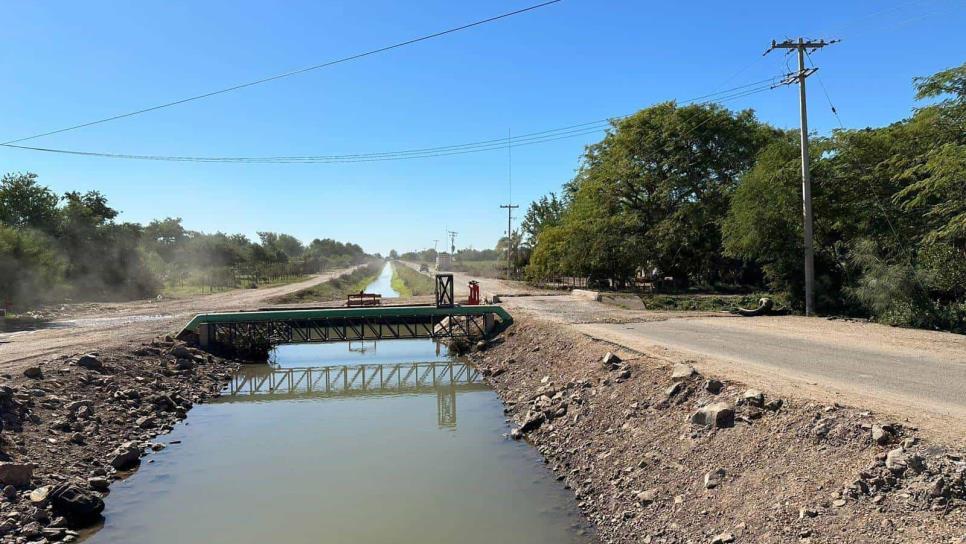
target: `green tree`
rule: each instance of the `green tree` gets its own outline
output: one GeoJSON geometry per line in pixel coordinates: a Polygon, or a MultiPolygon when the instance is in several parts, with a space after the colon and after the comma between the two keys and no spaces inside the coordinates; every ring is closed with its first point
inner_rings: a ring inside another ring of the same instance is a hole
{"type": "Polygon", "coordinates": [[[565,201],[559,198],[552,191],[548,196],[544,196],[530,204],[521,225],[526,244],[532,247],[535,243],[543,229],[556,226],[560,224],[565,208],[565,201]]]}
{"type": "Polygon", "coordinates": [[[0,223],[6,224],[18,229],[29,228],[37,229],[46,233],[54,233],[59,223],[59,213],[57,208],[59,199],[49,188],[39,185],[37,181],[37,175],[33,173],[13,173],[4,175],[0,182],[0,223]]]}

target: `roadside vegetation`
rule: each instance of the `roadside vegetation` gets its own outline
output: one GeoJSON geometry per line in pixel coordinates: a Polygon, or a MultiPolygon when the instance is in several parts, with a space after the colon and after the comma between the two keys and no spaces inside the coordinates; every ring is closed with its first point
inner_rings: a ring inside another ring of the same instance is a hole
{"type": "MultiPolygon", "coordinates": [[[[564,185],[561,195],[551,194],[532,203],[522,224],[519,257],[527,257],[526,275],[535,282],[564,277],[585,277],[619,286],[633,285],[633,278],[657,271],[671,293],[690,290],[771,291],[797,309],[803,307],[804,288],[799,137],[796,132],[778,129],[758,121],[751,110],[733,112],[716,105],[679,106],[669,101],[615,122],[602,141],[587,147],[575,177],[564,185]]],[[[966,64],[915,81],[916,98],[922,102],[910,117],[884,127],[837,131],[811,141],[817,297],[818,312],[870,317],[883,323],[966,332],[966,64]]]]}
{"type": "Polygon", "coordinates": [[[406,265],[398,263],[393,263],[393,268],[392,287],[403,297],[430,295],[435,292],[435,286],[433,280],[428,276],[413,269],[406,265]]]}
{"type": "Polygon", "coordinates": [[[325,302],[345,299],[347,295],[361,292],[370,284],[378,278],[385,264],[383,260],[371,260],[369,263],[337,277],[312,287],[279,297],[273,298],[271,302],[277,304],[291,304],[315,302],[325,302]]]}
{"type": "Polygon", "coordinates": [[[185,230],[179,217],[156,220],[146,225],[117,221],[119,212],[108,204],[107,197],[96,191],[67,193],[61,196],[39,183],[37,175],[32,173],[9,173],[0,178],[0,306],[21,310],[45,303],[72,300],[119,300],[153,297],[159,294],[182,295],[294,281],[312,273],[359,264],[369,258],[360,246],[327,239],[316,239],[306,246],[292,235],[261,231],[257,242],[241,234],[207,233],[185,230]]]}
{"type": "Polygon", "coordinates": [[[732,311],[736,308],[754,308],[758,306],[759,299],[767,296],[775,299],[775,307],[782,308],[787,307],[787,301],[781,296],[776,297],[767,293],[733,295],[723,294],[668,294],[648,293],[641,294],[640,298],[646,309],[657,311],[702,311],[715,312],[732,311]]]}

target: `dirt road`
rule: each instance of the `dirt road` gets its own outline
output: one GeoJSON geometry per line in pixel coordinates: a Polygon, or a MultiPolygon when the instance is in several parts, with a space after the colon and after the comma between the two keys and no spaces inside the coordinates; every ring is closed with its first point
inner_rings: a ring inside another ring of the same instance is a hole
{"type": "Polygon", "coordinates": [[[195,314],[207,311],[221,311],[256,308],[272,298],[310,287],[336,277],[348,270],[336,270],[295,283],[260,289],[242,289],[207,295],[161,301],[139,301],[123,303],[88,304],[69,318],[55,321],[50,328],[31,331],[0,333],[0,372],[16,373],[34,361],[57,355],[112,348],[126,343],[147,341],[158,335],[175,332],[195,314]]]}
{"type": "MultiPolygon", "coordinates": [[[[690,360],[699,370],[722,375],[781,394],[862,407],[907,420],[950,442],[966,445],[966,336],[941,332],[890,327],[872,323],[793,316],[748,318],[713,312],[664,312],[629,310],[570,295],[527,295],[528,287],[516,282],[480,279],[483,291],[510,294],[502,302],[513,314],[520,313],[572,327],[590,337],[644,353],[655,354],[672,361],[690,360]]],[[[456,272],[456,286],[463,285],[471,278],[456,272]]]]}

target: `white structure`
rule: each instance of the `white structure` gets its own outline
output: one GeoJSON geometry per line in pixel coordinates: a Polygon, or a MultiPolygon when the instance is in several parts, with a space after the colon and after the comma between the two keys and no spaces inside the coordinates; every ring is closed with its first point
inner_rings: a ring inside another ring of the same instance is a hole
{"type": "Polygon", "coordinates": [[[445,252],[441,253],[438,253],[436,259],[436,271],[447,271],[451,269],[451,265],[452,263],[450,254],[445,252]]]}

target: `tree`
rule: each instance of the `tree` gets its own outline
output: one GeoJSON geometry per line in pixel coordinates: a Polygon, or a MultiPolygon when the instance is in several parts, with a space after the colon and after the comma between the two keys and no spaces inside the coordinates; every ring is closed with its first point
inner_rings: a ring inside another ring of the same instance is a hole
{"type": "Polygon", "coordinates": [[[183,227],[181,218],[168,218],[161,220],[152,220],[144,229],[143,240],[148,250],[156,253],[166,262],[172,261],[176,255],[176,251],[187,239],[188,235],[183,227]]]}
{"type": "Polygon", "coordinates": [[[59,222],[59,213],[57,207],[59,199],[50,189],[39,185],[37,181],[37,175],[33,173],[12,173],[4,175],[0,182],[0,223],[6,224],[18,229],[31,228],[50,234],[54,233],[59,222]]]}
{"type": "Polygon", "coordinates": [[[552,191],[548,196],[544,196],[530,204],[521,224],[521,228],[525,238],[524,242],[531,247],[535,244],[541,231],[546,228],[557,226],[561,221],[565,208],[565,202],[557,197],[552,191]]]}
{"type": "MultiPolygon", "coordinates": [[[[567,198],[557,224],[575,240],[553,249],[574,254],[566,260],[574,273],[620,274],[607,276],[621,280],[633,274],[637,269],[658,266],[663,272],[686,281],[713,282],[735,265],[721,256],[721,224],[740,176],[751,167],[759,150],[780,132],[758,122],[751,111],[733,112],[712,104],[680,107],[670,102],[650,107],[615,123],[601,142],[588,146],[577,174],[566,187],[567,198]],[[594,255],[594,247],[603,254],[594,255]]],[[[547,220],[553,223],[555,209],[561,205],[550,200],[534,204],[534,227],[547,220]]],[[[542,237],[538,231],[533,258],[539,257],[542,237]]]]}
{"type": "Polygon", "coordinates": [[[914,180],[896,195],[896,200],[907,210],[925,209],[930,230],[925,239],[929,242],[944,241],[952,243],[961,248],[966,247],[966,63],[959,66],[916,81],[916,99],[945,98],[936,104],[920,109],[912,121],[920,131],[919,137],[929,140],[931,144],[922,161],[907,170],[906,175],[914,180]]]}

